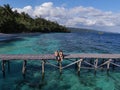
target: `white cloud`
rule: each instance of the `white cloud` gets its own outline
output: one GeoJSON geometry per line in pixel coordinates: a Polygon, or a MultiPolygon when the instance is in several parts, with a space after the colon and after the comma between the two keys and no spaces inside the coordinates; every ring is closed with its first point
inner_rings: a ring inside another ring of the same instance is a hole
{"type": "MultiPolygon", "coordinates": [[[[18,12],[23,12],[23,11],[27,13],[33,17],[38,16],[40,16],[44,18],[49,20],[56,21],[61,24],[63,25],[75,27],[82,27],[80,26],[92,27],[96,29],[98,27],[105,28],[105,31],[108,26],[108,28],[113,27],[111,28],[118,26],[116,27],[120,27],[120,21],[119,16],[120,18],[120,13],[114,13],[110,11],[102,11],[98,9],[96,9],[92,7],[82,7],[84,6],[74,7],[69,9],[62,7],[64,6],[59,7],[55,7],[52,2],[47,2],[45,3],[44,3],[38,6],[33,7],[31,6],[26,6],[23,8],[15,8],[12,10],[18,10],[18,12]]],[[[112,31],[114,30],[109,30],[112,31]]]]}
{"type": "Polygon", "coordinates": [[[26,6],[23,8],[13,8],[13,11],[16,10],[20,13],[23,12],[25,12],[32,16],[33,11],[32,6],[26,6]]]}
{"type": "Polygon", "coordinates": [[[33,16],[43,16],[44,18],[50,16],[50,11],[51,11],[53,7],[53,3],[49,2],[47,3],[43,3],[42,5],[38,6],[36,6],[33,12],[33,16]]]}

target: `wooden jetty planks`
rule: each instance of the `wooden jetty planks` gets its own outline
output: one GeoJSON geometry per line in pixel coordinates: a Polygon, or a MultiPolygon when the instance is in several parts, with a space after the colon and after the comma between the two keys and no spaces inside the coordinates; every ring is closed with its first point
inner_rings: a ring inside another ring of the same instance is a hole
{"type": "Polygon", "coordinates": [[[69,58],[67,59],[72,58],[120,58],[120,54],[69,54],[64,58],[69,58]]]}
{"type": "Polygon", "coordinates": [[[55,59],[55,56],[51,54],[46,54],[42,55],[41,53],[41,55],[37,54],[39,55],[29,54],[1,54],[0,57],[1,60],[49,60],[53,59],[51,60],[55,59]]]}
{"type": "MultiPolygon", "coordinates": [[[[0,59],[3,60],[55,60],[56,59],[54,55],[55,54],[42,54],[44,55],[40,54],[35,55],[37,54],[33,55],[35,54],[0,54],[0,59]]],[[[120,58],[120,54],[65,54],[65,57],[63,58],[68,59],[70,59],[79,58],[77,59],[82,58],[109,58],[107,59],[112,58],[110,59],[115,58],[120,58]]]]}

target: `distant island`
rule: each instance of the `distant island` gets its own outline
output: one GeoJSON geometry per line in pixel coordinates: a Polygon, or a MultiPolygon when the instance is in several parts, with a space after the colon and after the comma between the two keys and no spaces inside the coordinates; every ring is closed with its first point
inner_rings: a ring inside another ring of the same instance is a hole
{"type": "Polygon", "coordinates": [[[20,13],[17,12],[17,10],[13,11],[12,10],[12,9],[9,4],[7,4],[3,6],[0,6],[0,33],[23,33],[38,32],[46,33],[53,32],[71,32],[64,26],[60,25],[56,22],[53,22],[40,17],[33,18],[28,15],[28,14],[24,12],[20,13]]]}
{"type": "Polygon", "coordinates": [[[80,28],[69,27],[67,28],[71,31],[69,32],[74,32],[87,33],[98,33],[103,34],[101,33],[106,33],[108,32],[95,30],[92,29],[80,28]]]}

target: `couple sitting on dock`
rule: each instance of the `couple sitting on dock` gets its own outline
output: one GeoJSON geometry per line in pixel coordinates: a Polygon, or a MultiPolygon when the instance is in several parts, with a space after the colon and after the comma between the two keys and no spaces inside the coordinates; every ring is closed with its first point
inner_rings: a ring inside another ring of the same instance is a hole
{"type": "Polygon", "coordinates": [[[61,50],[59,51],[55,51],[55,54],[56,60],[61,61],[63,61],[64,55],[63,56],[63,51],[61,50]]]}

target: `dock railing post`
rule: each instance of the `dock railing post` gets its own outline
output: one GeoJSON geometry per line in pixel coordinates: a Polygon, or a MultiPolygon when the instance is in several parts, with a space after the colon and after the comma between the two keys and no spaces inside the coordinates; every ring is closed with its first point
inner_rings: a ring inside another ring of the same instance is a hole
{"type": "Polygon", "coordinates": [[[27,61],[25,60],[24,59],[23,64],[22,70],[23,78],[25,78],[26,74],[26,69],[27,61]]]}

